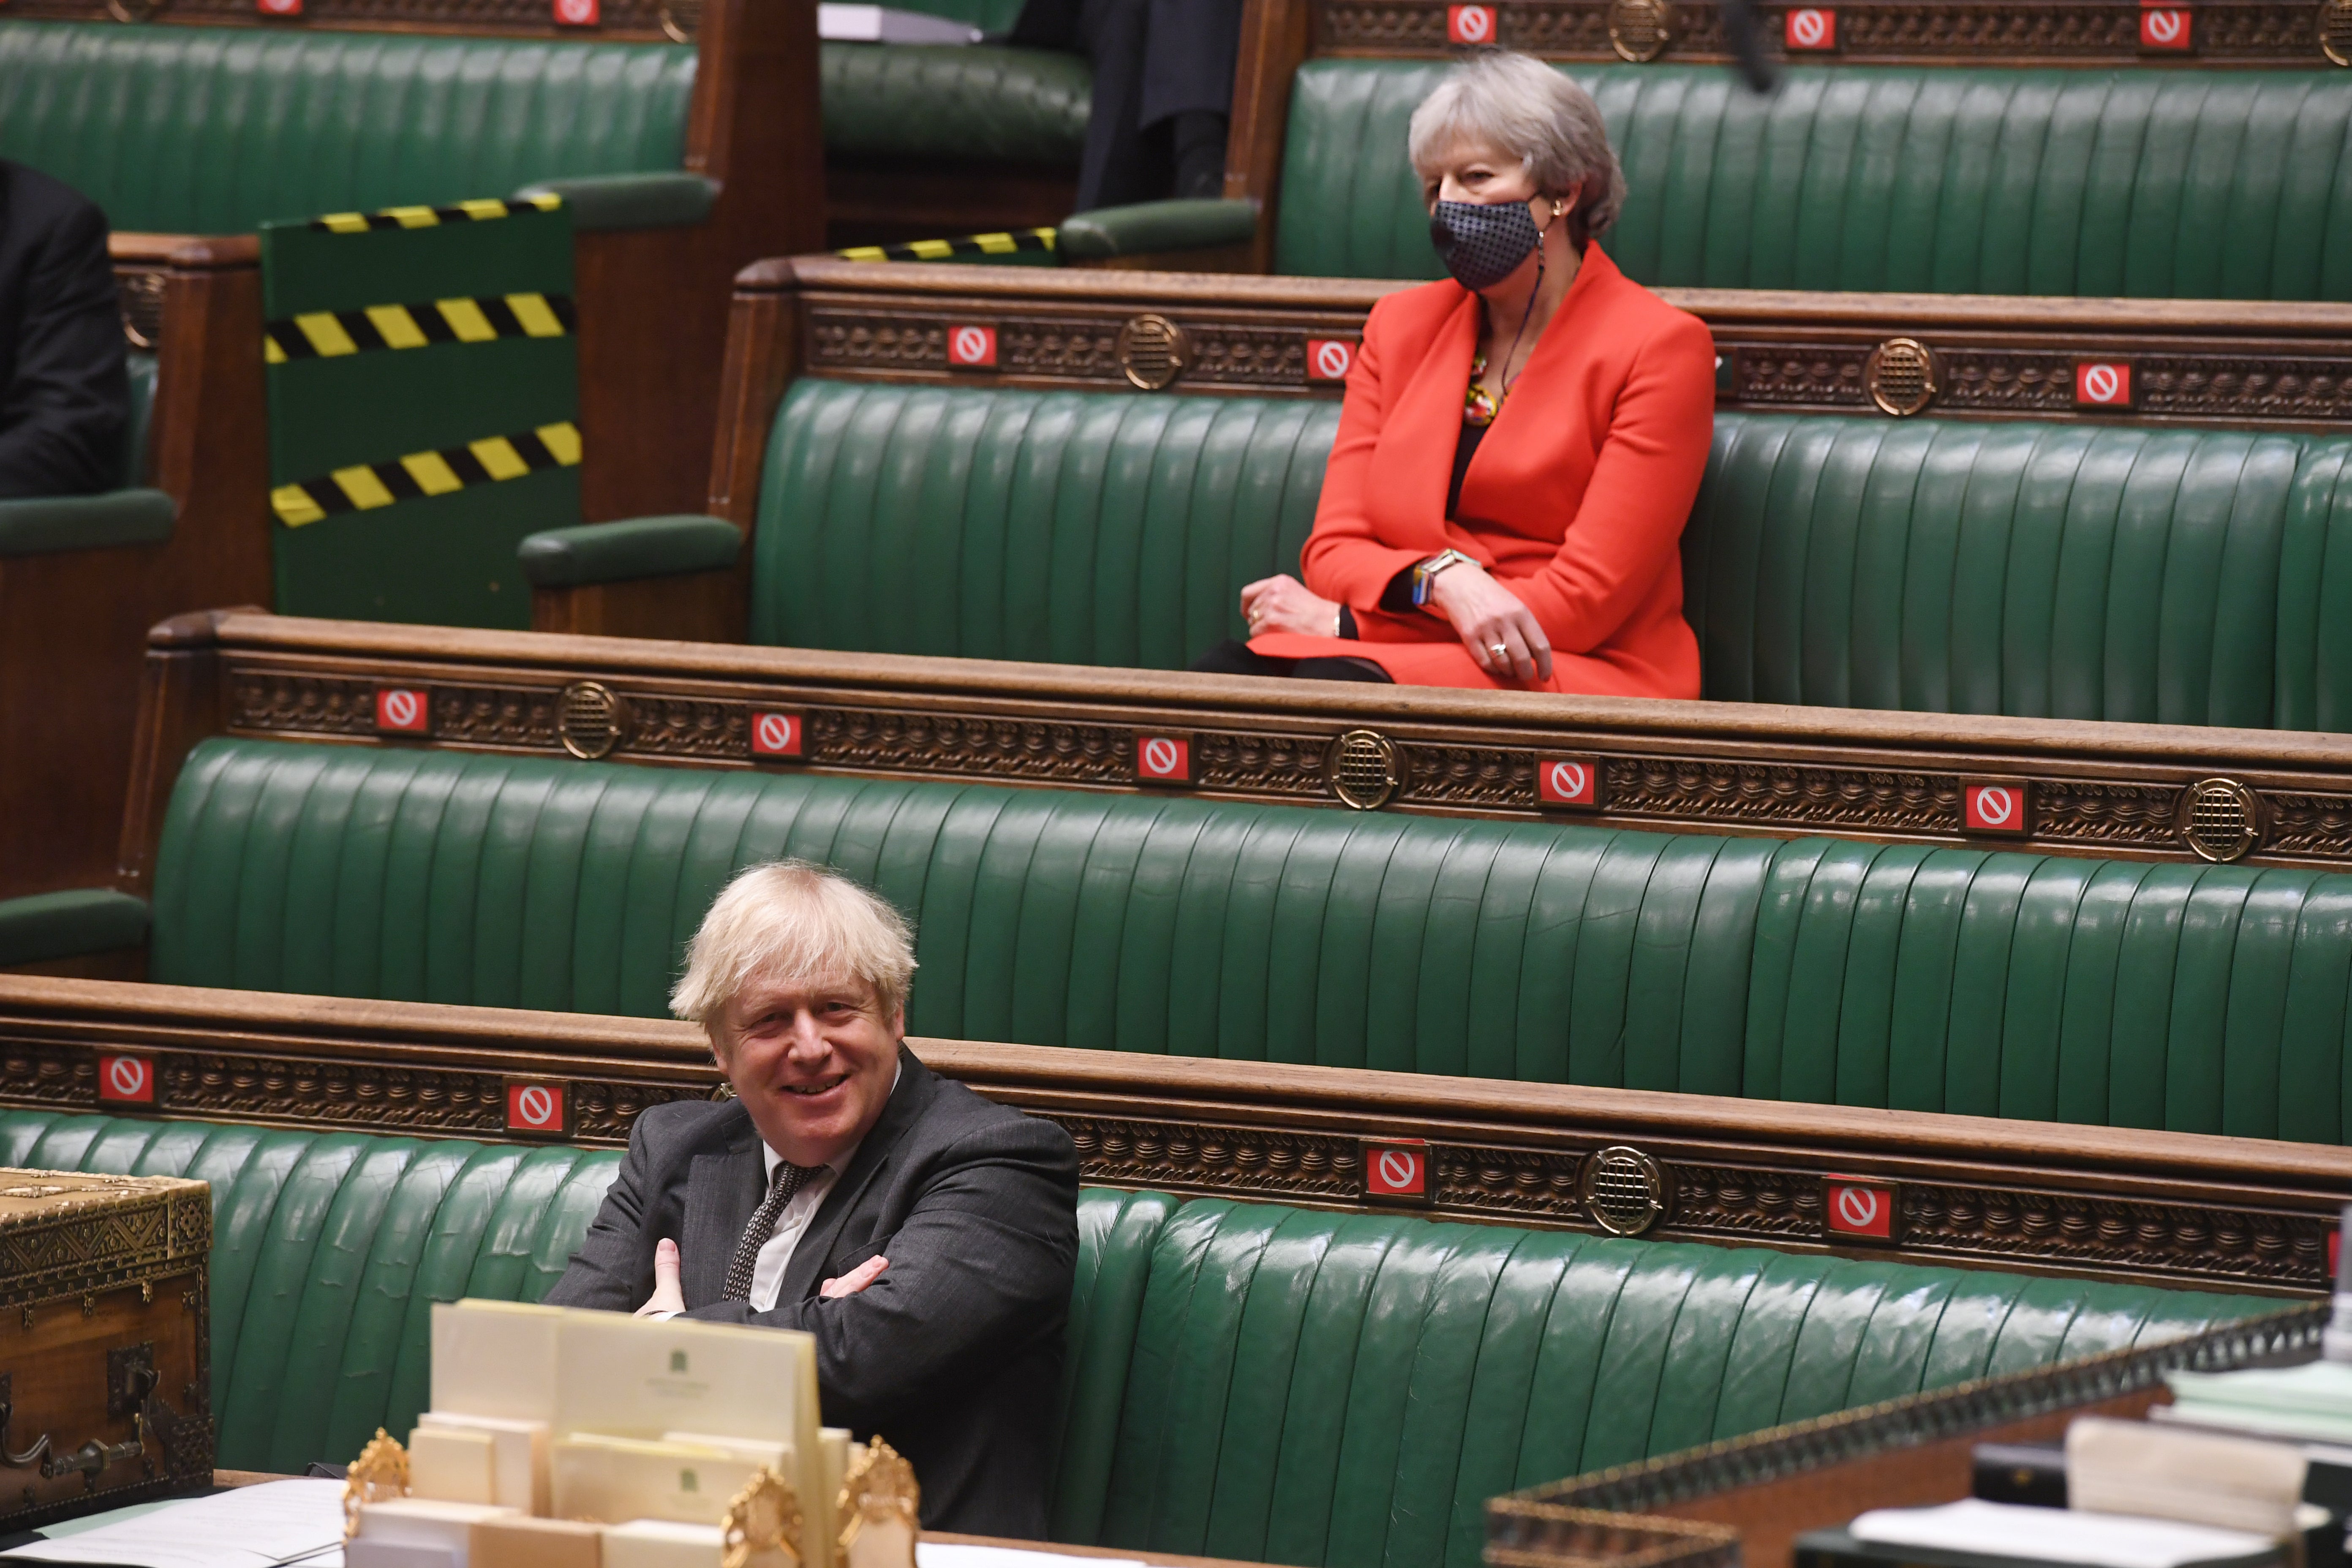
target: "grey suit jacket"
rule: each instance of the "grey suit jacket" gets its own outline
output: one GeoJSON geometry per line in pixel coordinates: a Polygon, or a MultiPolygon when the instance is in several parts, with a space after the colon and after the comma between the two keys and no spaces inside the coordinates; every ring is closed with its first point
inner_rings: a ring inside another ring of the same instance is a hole
{"type": "Polygon", "coordinates": [[[902,1046],[900,1079],[881,1116],[797,1243],[772,1311],[721,1299],[725,1270],[766,1186],[760,1137],[740,1102],[678,1101],[650,1107],[637,1117],[623,1166],[578,1253],[546,1299],[551,1304],[633,1311],[652,1294],[654,1247],[665,1237],[677,1240],[688,1318],[807,1331],[814,1335],[824,1420],[866,1437],[878,1432],[911,1461],[922,1490],[921,1522],[929,1529],[1031,1539],[1045,1536],[1060,1367],[1076,1255],[1077,1156],[1061,1127],[1002,1107],[933,1074],[902,1046]],[[889,1269],[860,1294],[821,1300],[818,1286],[878,1253],[890,1258],[889,1269]]]}

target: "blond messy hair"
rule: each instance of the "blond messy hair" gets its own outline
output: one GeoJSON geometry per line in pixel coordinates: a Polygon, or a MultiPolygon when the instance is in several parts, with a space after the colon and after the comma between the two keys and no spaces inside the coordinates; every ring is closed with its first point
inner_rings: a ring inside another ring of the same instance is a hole
{"type": "Polygon", "coordinates": [[[802,860],[788,859],[754,866],[736,874],[714,901],[688,947],[687,970],[670,996],[671,1010],[682,1019],[701,1024],[713,1037],[735,996],[759,973],[793,984],[859,983],[870,986],[885,1020],[894,1016],[906,1002],[916,964],[908,923],[889,902],[836,872],[802,860]]]}

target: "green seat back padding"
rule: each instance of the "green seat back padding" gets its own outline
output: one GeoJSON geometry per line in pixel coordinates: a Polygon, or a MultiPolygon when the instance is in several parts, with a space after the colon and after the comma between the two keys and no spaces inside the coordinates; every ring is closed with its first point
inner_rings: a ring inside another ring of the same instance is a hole
{"type": "Polygon", "coordinates": [[[2347,437],[1721,414],[1706,480],[1684,540],[1685,613],[1700,635],[1706,696],[1720,700],[2112,721],[2352,731],[2352,440],[2347,437]]]}
{"type": "Polygon", "coordinates": [[[1715,1094],[2340,1142],[2352,1124],[2345,1008],[2352,965],[2352,876],[2235,866],[2169,865],[1818,839],[1785,841],[898,780],[653,768],[541,758],[213,739],[194,751],[173,791],[157,868],[151,977],[171,984],[660,1016],[688,936],[734,869],[786,855],[831,863],[888,896],[919,928],[910,1028],[927,1036],[1715,1094]]]}
{"type": "MultiPolygon", "coordinates": [[[[1079,1195],[1080,1243],[1065,1363],[1052,1533],[1061,1541],[1339,1568],[1475,1568],[1484,1499],[1506,1489],[1969,1379],[2189,1333],[2263,1307],[2259,1299],[1417,1220],[1090,1189],[1079,1195]]],[[[465,1296],[537,1300],[560,1274],[619,1167],[621,1153],[0,1110],[0,1165],[189,1177],[213,1184],[213,1398],[224,1468],[299,1471],[313,1459],[348,1461],[379,1426],[404,1437],[425,1397],[429,1304],[465,1296]]]]}
{"type": "Polygon", "coordinates": [[[0,21],[0,153],[71,184],[104,207],[115,230],[216,233],[252,230],[266,219],[508,195],[533,180],[680,169],[696,61],[691,47],[215,27],[0,21]]]}
{"type": "MultiPolygon", "coordinates": [[[[1107,1547],[1340,1568],[1476,1568],[1486,1499],[1507,1490],[1970,1379],[2191,1333],[2249,1310],[2242,1299],[1810,1256],[1298,1210],[1268,1204],[1192,1200],[1164,1225],[1152,1255],[1099,1532],[1067,1537],[1107,1547]]],[[[1061,1504],[1073,1503],[1066,1458],[1061,1504]]]]}
{"type": "Polygon", "coordinates": [[[507,1145],[0,1110],[0,1165],[196,1178],[211,1183],[215,1223],[211,1274],[212,1402],[218,1426],[218,1462],[226,1468],[298,1473],[315,1458],[347,1462],[380,1426],[404,1436],[427,1397],[429,1304],[467,1296],[537,1300],[562,1272],[619,1165],[620,1152],[507,1145]]]}
{"type": "MultiPolygon", "coordinates": [[[[929,46],[825,43],[820,47],[824,132],[827,153],[860,157],[1013,162],[1076,166],[1084,138],[1091,91],[1091,70],[1081,57],[1048,50],[986,46],[929,46]]],[[[1020,8],[999,0],[937,1],[922,7],[997,31],[993,13],[1020,8]]]]}
{"type": "Polygon", "coordinates": [[[816,647],[1180,668],[1224,638],[1245,635],[1236,602],[1240,584],[1297,566],[1339,415],[1334,404],[1240,398],[1164,398],[867,385],[803,379],[792,386],[776,416],[763,474],[755,544],[752,641],[816,647]]]}
{"type": "MultiPolygon", "coordinates": [[[[1701,636],[1704,695],[1714,700],[2234,726],[2352,731],[2352,489],[2347,437],[1751,414],[1720,412],[1706,479],[1684,536],[1685,614],[1701,636]]],[[[1238,590],[1250,580],[1297,568],[1338,418],[1330,404],[902,387],[802,379],[785,397],[772,432],[756,531],[752,639],[815,648],[1181,668],[1224,637],[1243,636],[1238,590]]]]}
{"type": "MultiPolygon", "coordinates": [[[[1562,66],[1597,99],[1625,171],[1630,195],[1606,247],[1631,277],[1658,286],[2281,300],[2352,300],[2352,163],[2338,156],[2352,122],[2352,81],[2323,71],[2099,70],[1790,67],[1777,96],[1759,99],[1718,67],[1655,65],[1562,66]]],[[[1407,148],[1406,122],[1444,68],[1443,61],[1310,60],[1293,81],[1278,214],[1276,270],[1304,276],[1440,277],[1407,148]]]]}

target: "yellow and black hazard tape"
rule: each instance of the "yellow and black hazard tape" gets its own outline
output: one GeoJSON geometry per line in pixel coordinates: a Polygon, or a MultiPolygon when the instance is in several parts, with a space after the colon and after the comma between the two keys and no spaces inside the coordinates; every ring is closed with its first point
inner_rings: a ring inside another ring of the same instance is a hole
{"type": "Polygon", "coordinates": [[[965,237],[843,249],[835,253],[842,258],[856,261],[944,261],[959,256],[1003,255],[1024,251],[1053,252],[1056,246],[1056,230],[1051,226],[965,237]]]}
{"type": "Polygon", "coordinates": [[[378,230],[408,229],[559,211],[562,205],[561,197],[549,193],[510,201],[492,199],[471,200],[448,206],[398,206],[368,213],[350,212],[323,215],[310,221],[311,229],[339,234],[357,234],[378,230]]]}
{"type": "Polygon", "coordinates": [[[276,488],[270,493],[274,511],[287,526],[298,527],[344,512],[381,509],[403,500],[450,493],[470,486],[500,481],[551,468],[575,466],[581,461],[581,436],[576,426],[569,421],[538,426],[532,430],[477,440],[461,447],[407,455],[395,460],[340,468],[326,477],[276,488]]]}
{"type": "Polygon", "coordinates": [[[265,325],[265,360],[276,365],[293,360],[343,356],[369,351],[409,349],[446,342],[482,343],[515,337],[554,338],[577,331],[573,300],[563,295],[519,293],[405,305],[380,305],[354,310],[309,312],[265,325]]]}

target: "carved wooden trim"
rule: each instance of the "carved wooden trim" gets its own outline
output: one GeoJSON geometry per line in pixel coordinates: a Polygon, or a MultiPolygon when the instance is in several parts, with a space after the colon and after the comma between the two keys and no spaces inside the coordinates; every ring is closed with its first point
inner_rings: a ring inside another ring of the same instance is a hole
{"type": "MultiPolygon", "coordinates": [[[[2190,48],[2154,52],[2142,47],[2137,5],[2112,0],[1843,0],[1836,5],[1835,50],[1795,57],[1782,46],[1789,3],[1759,5],[1758,27],[1769,56],[1848,64],[2059,66],[2169,64],[2323,68],[2330,63],[2319,48],[2315,5],[2285,0],[2201,0],[2194,5],[2190,48]]],[[[1326,0],[1312,6],[1316,54],[1437,57],[1449,53],[1446,5],[1440,0],[1326,0]]],[[[1498,44],[1556,59],[1617,61],[1622,57],[1611,40],[1611,0],[1504,0],[1492,8],[1498,44]]],[[[1694,0],[1675,4],[1661,61],[1720,63],[1729,60],[1717,7],[1694,0]]]]}
{"type": "Polygon", "coordinates": [[[677,0],[601,0],[599,24],[590,26],[558,26],[551,0],[303,0],[302,15],[293,17],[264,16],[250,0],[117,0],[114,7],[100,0],[13,0],[8,14],[19,19],[118,23],[128,17],[133,25],[180,25],[267,27],[278,30],[331,29],[636,42],[693,42],[700,5],[677,0]]]}
{"type": "MultiPolygon", "coordinates": [[[[1318,1068],[945,1041],[913,1042],[935,1070],[1067,1128],[1091,1183],[1354,1209],[1380,1205],[1366,1191],[1365,1142],[1423,1139],[1432,1179],[1424,1213],[1466,1221],[1593,1230],[1584,1179],[1596,1153],[1625,1148],[1655,1165],[1661,1182],[1653,1237],[1855,1252],[2038,1272],[2072,1272],[2287,1294],[2326,1290],[2326,1237],[2352,1182],[2352,1151],[2260,1141],[1318,1068]],[[1823,1181],[1832,1173],[1878,1184],[1898,1195],[1899,1221],[1883,1242],[1832,1236],[1826,1226],[1823,1181]]],[[[520,1078],[563,1087],[573,1143],[614,1147],[645,1106],[710,1096],[720,1081],[698,1030],[660,1021],[0,976],[0,1106],[140,1114],[100,1102],[99,1055],[130,1050],[152,1059],[162,1116],[497,1140],[529,1135],[508,1126],[504,1084],[520,1078]]]]}
{"type": "Polygon", "coordinates": [[[247,649],[228,652],[225,729],[240,736],[374,742],[373,692],[382,685],[421,686],[429,692],[430,737],[398,743],[567,756],[556,722],[562,690],[593,680],[618,695],[621,727],[608,761],[749,768],[753,711],[781,707],[804,721],[803,766],[866,774],[1119,789],[1137,787],[1136,746],[1145,736],[1181,731],[1192,740],[1192,794],[1241,800],[1338,803],[1326,761],[1339,735],[1369,728],[1395,744],[1401,777],[1391,809],[1524,818],[1540,815],[1538,762],[1550,755],[1591,756],[1601,776],[1599,806],[1579,819],[1613,826],[1795,836],[1822,833],[1910,842],[1994,844],[2062,853],[2195,860],[2179,820],[2183,789],[2223,771],[2251,790],[2262,823],[2248,862],[2340,867],[2352,860],[2352,744],[2328,746],[2327,777],[2228,763],[2242,734],[2202,731],[2210,751],[2151,766],[2126,748],[2098,749],[2118,726],[2007,722],[2006,743],[1967,743],[1939,722],[1890,746],[1882,715],[1852,714],[1846,732],[1815,740],[1711,741],[1699,732],[1717,704],[1647,704],[1687,716],[1687,730],[1632,733],[1602,706],[1554,698],[1549,724],[1510,723],[1479,693],[1449,693],[1442,712],[1398,723],[1380,711],[1390,700],[1328,699],[1336,710],[1306,723],[1297,712],[1246,712],[1213,702],[1197,678],[1055,668],[1051,698],[1025,700],[986,694],[988,670],[1039,667],[973,666],[969,694],[913,693],[893,676],[911,676],[929,661],[856,655],[866,679],[740,681],[706,675],[640,673],[599,658],[558,670],[498,670],[461,658],[292,656],[247,649]],[[2026,832],[2000,836],[1969,833],[1961,808],[1966,780],[1985,776],[2021,785],[2031,795],[2026,832]]]}

